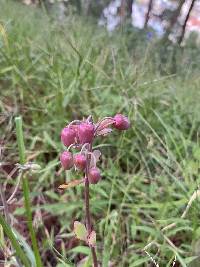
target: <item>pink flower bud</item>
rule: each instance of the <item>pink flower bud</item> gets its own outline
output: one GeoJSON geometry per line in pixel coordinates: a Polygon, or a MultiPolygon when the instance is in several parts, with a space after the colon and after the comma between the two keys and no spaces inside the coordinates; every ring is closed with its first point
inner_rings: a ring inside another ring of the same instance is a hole
{"type": "Polygon", "coordinates": [[[116,114],[114,117],[115,122],[114,124],[114,128],[118,129],[119,130],[126,130],[130,127],[130,123],[127,117],[126,117],[121,114],[116,114]]]}
{"type": "Polygon", "coordinates": [[[78,134],[79,140],[81,144],[90,143],[91,143],[94,136],[94,125],[90,123],[84,122],[80,124],[78,128],[78,134]]]}
{"type": "Polygon", "coordinates": [[[73,162],[73,157],[72,153],[68,151],[64,151],[60,156],[60,160],[62,165],[65,170],[68,170],[72,168],[74,163],[73,162]]]}
{"type": "Polygon", "coordinates": [[[68,127],[66,127],[62,130],[61,135],[61,140],[64,145],[68,147],[69,146],[74,143],[75,143],[76,132],[74,128],[70,126],[68,127]]]}
{"type": "Polygon", "coordinates": [[[76,154],[78,155],[75,155],[74,159],[74,163],[77,168],[77,169],[84,170],[86,166],[86,162],[87,162],[85,155],[81,154],[76,154]]]}
{"type": "Polygon", "coordinates": [[[98,168],[94,167],[93,167],[89,170],[88,179],[89,177],[89,182],[92,184],[97,184],[101,178],[100,170],[98,168]]]}

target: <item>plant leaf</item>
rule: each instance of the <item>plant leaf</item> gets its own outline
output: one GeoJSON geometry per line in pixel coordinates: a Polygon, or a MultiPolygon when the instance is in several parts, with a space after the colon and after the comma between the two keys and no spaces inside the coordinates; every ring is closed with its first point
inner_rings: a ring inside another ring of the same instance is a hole
{"type": "Polygon", "coordinates": [[[87,235],[88,235],[85,225],[77,221],[75,221],[74,224],[74,232],[77,238],[80,240],[86,241],[87,239],[87,235]]]}
{"type": "Polygon", "coordinates": [[[87,239],[88,243],[88,244],[90,247],[94,247],[96,244],[96,232],[94,231],[92,231],[89,235],[87,239]]]}
{"type": "Polygon", "coordinates": [[[79,253],[89,256],[90,254],[90,248],[87,246],[78,246],[76,247],[75,247],[69,250],[71,251],[68,252],[72,253],[71,252],[75,253],[79,253]]]}
{"type": "Polygon", "coordinates": [[[84,179],[81,180],[79,179],[71,181],[68,183],[63,184],[58,187],[60,189],[66,189],[77,186],[78,185],[82,183],[83,183],[84,179]]]}

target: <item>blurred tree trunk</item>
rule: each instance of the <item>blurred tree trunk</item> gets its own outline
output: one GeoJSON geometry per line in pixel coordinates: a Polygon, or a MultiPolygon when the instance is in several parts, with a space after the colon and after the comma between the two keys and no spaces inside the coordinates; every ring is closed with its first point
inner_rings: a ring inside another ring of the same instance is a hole
{"type": "Polygon", "coordinates": [[[91,6],[91,2],[93,1],[89,0],[84,0],[83,3],[83,5],[84,15],[88,16],[90,12],[91,6]]]}
{"type": "Polygon", "coordinates": [[[81,1],[82,0],[75,0],[76,8],[77,8],[77,12],[80,16],[82,10],[81,1]]]}
{"type": "Polygon", "coordinates": [[[121,5],[119,9],[119,14],[121,19],[121,23],[124,22],[126,18],[131,18],[132,12],[132,10],[133,0],[121,0],[121,5]]]}
{"type": "Polygon", "coordinates": [[[178,44],[180,45],[181,44],[183,39],[184,39],[185,32],[187,23],[190,16],[190,14],[193,8],[196,1],[197,0],[192,0],[187,14],[183,24],[182,27],[180,36],[178,40],[178,44]]]}
{"type": "Polygon", "coordinates": [[[167,28],[163,39],[168,39],[169,36],[172,29],[176,23],[181,12],[182,7],[185,2],[185,0],[179,0],[179,3],[175,11],[174,12],[174,13],[171,20],[170,20],[169,24],[167,28]]]}
{"type": "Polygon", "coordinates": [[[151,11],[153,6],[153,0],[149,0],[148,8],[145,19],[144,27],[146,30],[150,16],[151,11]]]}
{"type": "Polygon", "coordinates": [[[126,13],[126,0],[121,0],[121,4],[119,10],[119,12],[121,23],[123,23],[125,19],[126,13]]]}
{"type": "Polygon", "coordinates": [[[130,17],[132,16],[132,10],[133,0],[127,0],[127,16],[130,17]]]}

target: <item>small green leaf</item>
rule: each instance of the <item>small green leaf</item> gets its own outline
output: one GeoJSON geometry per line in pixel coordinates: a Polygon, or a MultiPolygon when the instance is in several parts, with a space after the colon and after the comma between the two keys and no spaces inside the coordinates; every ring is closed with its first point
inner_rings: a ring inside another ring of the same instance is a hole
{"type": "Polygon", "coordinates": [[[185,258],[185,263],[188,264],[199,258],[199,256],[192,256],[185,258]]]}
{"type": "Polygon", "coordinates": [[[131,232],[132,238],[135,238],[136,234],[137,231],[135,222],[133,222],[133,224],[131,226],[131,232]]]}
{"type": "Polygon", "coordinates": [[[199,147],[195,147],[193,150],[193,154],[194,158],[198,160],[199,162],[200,160],[200,148],[199,147]]]}
{"type": "Polygon", "coordinates": [[[88,247],[84,246],[78,246],[76,247],[75,247],[69,251],[75,253],[80,253],[86,255],[88,255],[89,257],[90,253],[90,248],[87,246],[88,247]]]}
{"type": "Polygon", "coordinates": [[[74,232],[77,238],[80,240],[86,241],[87,239],[87,235],[88,235],[85,225],[77,221],[75,221],[74,224],[74,232]]]}
{"type": "Polygon", "coordinates": [[[199,166],[198,162],[190,160],[190,161],[187,162],[185,169],[186,174],[191,175],[196,175],[198,174],[198,170],[199,166]]]}
{"type": "Polygon", "coordinates": [[[140,258],[134,261],[134,263],[130,266],[134,267],[138,266],[142,266],[142,264],[147,262],[149,259],[149,257],[144,257],[140,258]]]}
{"type": "Polygon", "coordinates": [[[2,225],[0,225],[0,248],[3,248],[5,244],[4,234],[2,225]]]}
{"type": "Polygon", "coordinates": [[[88,244],[90,247],[94,247],[96,244],[96,232],[94,231],[92,231],[89,235],[87,239],[88,240],[88,244]]]}

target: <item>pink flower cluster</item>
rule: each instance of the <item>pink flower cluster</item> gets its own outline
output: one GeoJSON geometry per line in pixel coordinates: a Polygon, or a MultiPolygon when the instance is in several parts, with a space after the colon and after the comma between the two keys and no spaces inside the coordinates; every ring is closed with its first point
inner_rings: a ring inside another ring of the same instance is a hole
{"type": "Polygon", "coordinates": [[[60,155],[60,159],[62,166],[65,170],[68,170],[75,166],[75,168],[81,171],[87,172],[88,176],[88,179],[91,184],[96,184],[101,178],[100,170],[96,166],[96,164],[99,159],[100,155],[100,151],[96,150],[92,151],[92,144],[95,137],[103,135],[104,136],[112,132],[112,127],[119,130],[127,130],[130,126],[130,124],[127,117],[126,117],[121,114],[117,114],[113,117],[106,117],[95,124],[94,124],[91,115],[86,120],[80,121],[73,121],[61,131],[61,140],[63,144],[68,148],[60,155]],[[80,152],[74,155],[69,151],[71,147],[78,149],[80,152]]]}

